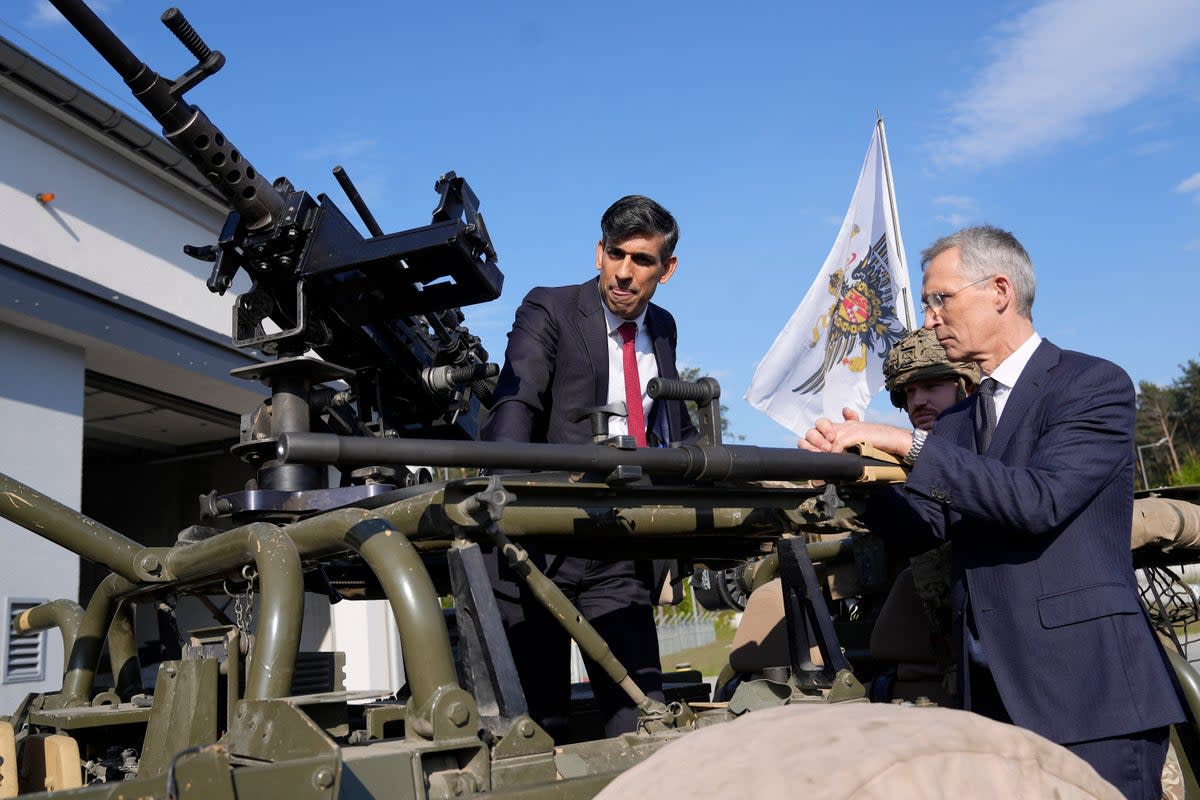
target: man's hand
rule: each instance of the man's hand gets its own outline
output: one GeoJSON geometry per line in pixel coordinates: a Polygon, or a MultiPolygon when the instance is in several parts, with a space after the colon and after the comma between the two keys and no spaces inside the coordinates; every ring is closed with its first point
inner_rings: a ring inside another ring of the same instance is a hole
{"type": "Polygon", "coordinates": [[[902,459],[912,447],[912,431],[892,426],[862,422],[855,410],[844,408],[842,423],[836,423],[826,417],[819,418],[798,444],[800,448],[815,452],[844,452],[848,446],[866,443],[902,459]]]}

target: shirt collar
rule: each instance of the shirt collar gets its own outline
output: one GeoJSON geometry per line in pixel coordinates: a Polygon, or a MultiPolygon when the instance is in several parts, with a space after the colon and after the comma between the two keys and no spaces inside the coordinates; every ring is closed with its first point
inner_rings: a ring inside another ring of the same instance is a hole
{"type": "Polygon", "coordinates": [[[644,323],[648,308],[644,310],[638,317],[632,320],[626,320],[615,315],[601,299],[601,307],[605,315],[607,326],[607,332],[609,336],[615,334],[620,325],[630,321],[637,323],[639,333],[643,330],[644,323]]]}
{"type": "Polygon", "coordinates": [[[1014,387],[1021,374],[1042,341],[1042,337],[1034,332],[1026,341],[1001,362],[991,374],[986,376],[992,378],[999,384],[1007,388],[1014,387]]]}

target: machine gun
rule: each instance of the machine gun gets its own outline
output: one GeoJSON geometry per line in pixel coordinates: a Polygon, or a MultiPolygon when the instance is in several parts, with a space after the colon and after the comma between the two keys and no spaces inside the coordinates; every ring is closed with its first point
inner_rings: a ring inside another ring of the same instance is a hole
{"type": "MultiPolygon", "coordinates": [[[[280,434],[318,429],[353,435],[467,439],[477,437],[481,411],[490,404],[489,381],[499,372],[478,339],[466,328],[460,306],[493,300],[500,294],[503,278],[476,196],[464,179],[449,171],[435,182],[438,200],[429,225],[385,235],[341,166],[333,171],[372,236],[364,239],[329,197],[295,189],[285,177],[270,183],[202,110],[185,101],[185,94],[222,67],[225,56],[210,49],[177,8],[168,9],[161,19],[197,59],[197,64],[175,81],[167,80],[138,59],[81,0],[55,0],[54,4],[124,79],[135,96],[163,127],[164,135],[205,176],[231,209],[215,244],[184,247],[187,254],[214,264],[207,288],[223,295],[240,270],[248,275],[253,285],[235,301],[232,339],[236,347],[257,349],[273,359],[235,372],[240,377],[267,383],[273,397],[245,427],[237,454],[258,469],[256,492],[271,493],[209,500],[209,511],[227,507],[281,508],[299,493],[326,489],[322,470],[276,463],[272,453],[280,434]],[[347,390],[313,390],[320,383],[345,380],[347,390]]],[[[325,496],[324,506],[337,505],[355,489],[325,496]]]]}

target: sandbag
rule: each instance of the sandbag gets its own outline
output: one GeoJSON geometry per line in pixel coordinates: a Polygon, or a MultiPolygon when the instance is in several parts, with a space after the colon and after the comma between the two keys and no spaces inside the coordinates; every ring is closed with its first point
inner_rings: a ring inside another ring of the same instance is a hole
{"type": "Polygon", "coordinates": [[[1011,800],[1015,798],[1058,798],[1062,800],[1120,800],[1121,794],[1076,755],[1030,731],[964,711],[869,703],[843,703],[830,705],[791,705],[748,713],[730,723],[710,726],[683,736],[618,777],[597,796],[597,800],[611,800],[669,795],[693,800],[792,797],[808,800],[962,800],[1011,800]]]}

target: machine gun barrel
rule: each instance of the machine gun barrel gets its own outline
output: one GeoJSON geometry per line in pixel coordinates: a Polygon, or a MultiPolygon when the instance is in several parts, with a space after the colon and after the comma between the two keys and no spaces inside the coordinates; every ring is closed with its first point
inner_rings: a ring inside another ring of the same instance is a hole
{"type": "MultiPolygon", "coordinates": [[[[60,12],[117,72],[132,90],[135,97],[163,127],[163,135],[190,160],[240,215],[248,230],[257,230],[266,227],[279,218],[284,209],[284,198],[255,169],[201,110],[184,101],[181,94],[201,79],[202,73],[214,71],[222,60],[217,53],[211,65],[200,64],[199,69],[176,82],[165,79],[140,60],[96,15],[82,0],[50,0],[60,12]]],[[[188,47],[195,53],[208,50],[176,11],[174,17],[176,27],[185,26],[194,40],[188,47]]]]}
{"type": "Polygon", "coordinates": [[[338,466],[408,463],[436,466],[462,466],[540,470],[611,471],[619,467],[639,467],[648,473],[694,480],[801,480],[856,481],[863,476],[865,468],[876,462],[853,454],[812,453],[804,450],[743,445],[688,446],[626,450],[594,445],[459,441],[357,437],[312,433],[284,433],[279,437],[278,454],[283,462],[328,464],[338,466]]]}

